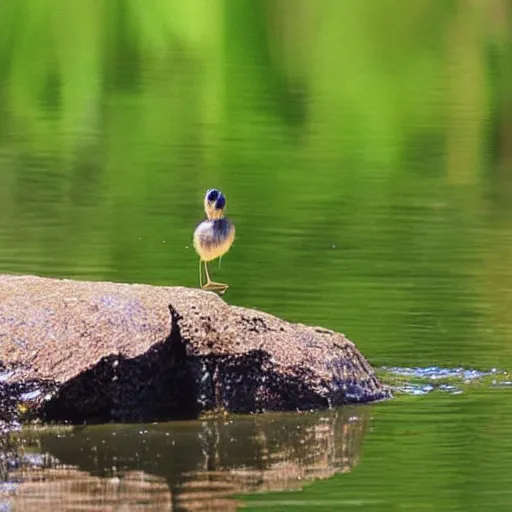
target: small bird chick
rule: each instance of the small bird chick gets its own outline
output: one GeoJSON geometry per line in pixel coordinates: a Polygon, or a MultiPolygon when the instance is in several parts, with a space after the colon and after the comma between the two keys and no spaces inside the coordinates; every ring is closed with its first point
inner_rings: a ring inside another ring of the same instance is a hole
{"type": "Polygon", "coordinates": [[[201,222],[197,227],[194,233],[193,240],[193,244],[196,251],[199,256],[199,278],[201,289],[216,291],[221,294],[225,292],[229,285],[224,283],[220,283],[211,281],[208,271],[207,263],[226,254],[231,247],[235,238],[235,229],[234,225],[224,214],[226,202],[225,196],[218,189],[211,189],[206,192],[204,203],[204,208],[207,219],[201,222]],[[203,285],[203,276],[202,269],[203,265],[206,279],[206,281],[203,285]]]}

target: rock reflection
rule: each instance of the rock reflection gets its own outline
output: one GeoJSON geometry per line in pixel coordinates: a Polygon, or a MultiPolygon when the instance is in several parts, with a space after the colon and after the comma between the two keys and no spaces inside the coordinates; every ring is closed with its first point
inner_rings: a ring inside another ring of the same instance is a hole
{"type": "Polygon", "coordinates": [[[171,510],[171,498],[169,489],[164,479],[141,472],[126,472],[123,478],[101,478],[92,476],[86,472],[80,471],[75,468],[57,464],[58,467],[51,467],[21,471],[15,473],[14,477],[21,484],[12,486],[6,501],[11,503],[14,510],[21,510],[25,512],[62,511],[129,511],[133,510],[166,511],[171,510]]]}
{"type": "Polygon", "coordinates": [[[348,472],[358,461],[360,446],[369,421],[370,407],[359,407],[312,414],[285,414],[148,425],[114,425],[74,428],[56,433],[46,431],[36,434],[37,452],[44,455],[44,464],[23,464],[9,472],[8,500],[15,510],[139,510],[235,510],[238,503],[231,497],[235,494],[296,489],[314,478],[327,478],[338,472],[348,472]]]}

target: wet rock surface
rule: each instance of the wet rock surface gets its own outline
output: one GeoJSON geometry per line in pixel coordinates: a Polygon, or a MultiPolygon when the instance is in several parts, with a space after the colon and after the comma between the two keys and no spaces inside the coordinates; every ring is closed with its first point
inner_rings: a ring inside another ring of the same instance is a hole
{"type": "Polygon", "coordinates": [[[390,391],[381,385],[369,363],[344,335],[320,328],[291,323],[258,311],[229,305],[213,293],[195,289],[103,282],[87,282],[36,277],[0,275],[0,421],[9,421],[18,415],[50,421],[88,422],[121,421],[154,421],[179,418],[190,418],[217,409],[246,413],[270,411],[315,409],[350,403],[366,403],[390,397],[390,391]]]}

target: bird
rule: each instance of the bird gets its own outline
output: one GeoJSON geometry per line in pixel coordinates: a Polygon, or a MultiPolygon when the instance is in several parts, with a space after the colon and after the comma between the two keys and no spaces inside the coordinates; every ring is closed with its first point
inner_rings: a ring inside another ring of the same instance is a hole
{"type": "Polygon", "coordinates": [[[223,283],[215,282],[211,280],[208,272],[208,262],[221,257],[229,251],[235,238],[235,226],[228,218],[224,216],[224,211],[226,204],[226,199],[223,193],[217,189],[208,189],[205,195],[204,202],[204,207],[206,218],[196,227],[193,237],[193,245],[199,257],[199,281],[201,289],[215,291],[222,295],[230,285],[223,283]],[[203,274],[202,269],[203,265],[206,280],[203,284],[203,274]]]}

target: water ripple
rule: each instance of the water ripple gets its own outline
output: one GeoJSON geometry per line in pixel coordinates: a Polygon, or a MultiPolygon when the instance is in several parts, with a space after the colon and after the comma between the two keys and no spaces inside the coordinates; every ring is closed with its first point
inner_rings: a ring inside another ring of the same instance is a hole
{"type": "Polygon", "coordinates": [[[383,367],[382,369],[386,375],[385,379],[390,380],[392,389],[397,393],[402,393],[410,395],[424,395],[436,390],[453,394],[460,394],[464,392],[464,386],[473,383],[480,381],[483,385],[487,384],[491,387],[507,387],[512,386],[512,382],[507,371],[501,370],[494,368],[484,371],[473,369],[466,369],[462,367],[452,368],[446,368],[434,366],[430,366],[422,368],[418,367],[413,368],[405,367],[383,367]]]}

